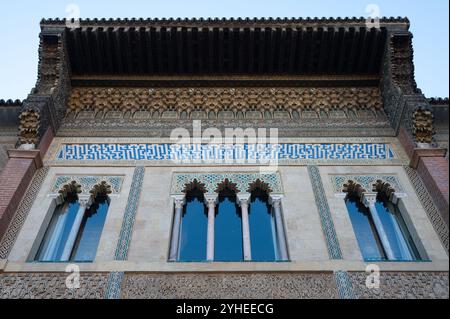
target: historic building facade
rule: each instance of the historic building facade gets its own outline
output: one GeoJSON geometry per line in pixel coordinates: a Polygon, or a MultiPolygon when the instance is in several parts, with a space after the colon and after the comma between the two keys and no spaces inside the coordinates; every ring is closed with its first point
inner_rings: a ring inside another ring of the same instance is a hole
{"type": "Polygon", "coordinates": [[[85,20],[79,21],[42,20],[37,83],[26,100],[0,102],[0,298],[444,298],[448,298],[448,99],[426,99],[414,81],[412,38],[407,18],[383,18],[377,23],[360,19],[331,19],[85,20]]]}

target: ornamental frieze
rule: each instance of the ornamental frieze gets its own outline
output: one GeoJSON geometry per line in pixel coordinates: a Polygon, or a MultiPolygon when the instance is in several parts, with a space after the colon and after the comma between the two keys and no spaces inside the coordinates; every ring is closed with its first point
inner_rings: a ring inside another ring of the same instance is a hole
{"type": "Polygon", "coordinates": [[[378,88],[374,87],[284,88],[137,88],[73,88],[69,99],[66,116],[73,119],[118,119],[127,118],[131,119],[160,118],[172,119],[195,118],[249,118],[254,119],[269,118],[350,118],[371,116],[376,117],[383,112],[383,106],[378,88]]]}

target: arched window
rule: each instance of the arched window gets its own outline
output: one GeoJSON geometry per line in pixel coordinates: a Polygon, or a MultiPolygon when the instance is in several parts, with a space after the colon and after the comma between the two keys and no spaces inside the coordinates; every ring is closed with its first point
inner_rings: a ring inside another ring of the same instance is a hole
{"type": "Polygon", "coordinates": [[[394,260],[403,260],[407,261],[416,260],[420,260],[420,256],[416,246],[410,233],[403,217],[397,205],[392,203],[388,198],[385,193],[381,192],[377,196],[375,206],[382,225],[383,230],[389,240],[391,252],[394,260]]]}
{"type": "Polygon", "coordinates": [[[78,233],[76,242],[71,255],[71,260],[80,262],[93,261],[95,258],[98,246],[108,211],[110,201],[108,196],[105,194],[99,194],[94,200],[94,202],[85,213],[78,233]]]}
{"type": "Polygon", "coordinates": [[[63,202],[56,207],[39,249],[35,259],[38,261],[45,262],[60,261],[66,259],[67,256],[63,256],[64,251],[67,251],[66,244],[80,207],[77,194],[75,191],[71,191],[66,194],[63,202]]]}
{"type": "Polygon", "coordinates": [[[71,261],[86,262],[94,260],[106,217],[109,205],[109,198],[107,194],[110,192],[109,187],[105,182],[95,186],[91,192],[92,196],[77,196],[81,191],[81,186],[73,182],[64,186],[61,192],[63,202],[56,207],[43,239],[34,260],[43,262],[66,261],[71,261]]]}
{"type": "MultiPolygon", "coordinates": [[[[387,193],[384,191],[380,191],[381,187],[374,189],[378,193],[369,194],[361,186],[349,181],[344,190],[347,190],[346,204],[355,234],[364,259],[368,261],[380,260],[397,261],[407,261],[420,260],[421,258],[410,232],[400,211],[398,205],[389,200],[389,195],[395,191],[391,188],[387,193]]],[[[388,189],[389,185],[384,185],[383,189],[388,189]]]]}
{"type": "Polygon", "coordinates": [[[238,205],[235,184],[230,183],[227,179],[225,182],[219,185],[218,191],[218,204],[216,208],[216,213],[214,229],[215,237],[214,244],[214,261],[243,261],[243,245],[242,224],[240,208],[238,205]]]}
{"type": "Polygon", "coordinates": [[[202,261],[206,260],[207,228],[208,221],[204,195],[203,191],[197,187],[194,188],[186,192],[186,202],[183,208],[182,220],[180,227],[179,252],[178,261],[202,261]]]}
{"type": "Polygon", "coordinates": [[[349,194],[346,199],[346,204],[355,234],[364,259],[367,260],[386,260],[386,256],[372,217],[369,208],[363,205],[358,197],[353,194],[349,194]]]}
{"type": "Polygon", "coordinates": [[[277,259],[276,236],[276,228],[271,206],[269,203],[269,196],[267,192],[258,187],[253,189],[251,193],[249,213],[250,236],[252,261],[273,261],[277,259]]]}

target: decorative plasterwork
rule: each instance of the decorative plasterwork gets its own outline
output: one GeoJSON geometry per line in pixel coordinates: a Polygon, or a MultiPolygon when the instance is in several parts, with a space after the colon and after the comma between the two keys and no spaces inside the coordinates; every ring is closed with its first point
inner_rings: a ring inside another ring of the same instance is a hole
{"type": "Polygon", "coordinates": [[[399,181],[397,176],[393,175],[383,174],[375,174],[373,175],[331,175],[330,177],[334,192],[337,193],[341,193],[349,191],[351,189],[350,185],[359,185],[359,188],[365,191],[371,192],[375,192],[384,190],[383,186],[387,186],[389,184],[388,189],[395,189],[395,191],[399,193],[403,193],[404,189],[399,181]],[[382,187],[381,189],[377,189],[377,187],[382,187]]]}
{"type": "Polygon", "coordinates": [[[412,120],[413,128],[413,135],[416,142],[421,143],[432,143],[433,137],[436,133],[434,126],[434,117],[432,111],[424,108],[418,108],[413,114],[413,122],[412,120]]]}
{"type": "Polygon", "coordinates": [[[66,189],[68,185],[77,185],[77,193],[81,195],[94,195],[103,187],[107,194],[118,194],[120,193],[124,177],[122,176],[94,176],[74,175],[69,176],[56,176],[52,184],[51,193],[54,194],[60,194],[66,189]]]}
{"type": "Polygon", "coordinates": [[[244,173],[228,173],[218,172],[216,173],[175,173],[172,178],[171,195],[184,195],[184,191],[187,185],[196,180],[200,183],[203,183],[206,191],[205,195],[217,195],[216,191],[221,183],[228,179],[229,183],[236,184],[235,188],[243,192],[249,189],[250,185],[259,180],[269,185],[272,192],[272,194],[283,194],[283,189],[279,172],[263,174],[265,173],[250,173],[252,172],[244,173]]]}
{"type": "Polygon", "coordinates": [[[20,144],[32,144],[36,145],[38,141],[39,136],[40,122],[40,115],[37,111],[29,109],[31,110],[23,111],[19,116],[20,123],[19,128],[19,140],[20,144]]]}
{"type": "Polygon", "coordinates": [[[72,88],[67,108],[67,118],[72,119],[145,119],[152,118],[175,119],[213,119],[217,118],[222,119],[245,118],[251,119],[274,118],[359,118],[376,117],[383,112],[383,108],[379,88],[374,87],[288,88],[260,88],[254,87],[222,88],[85,88],[72,88]]]}

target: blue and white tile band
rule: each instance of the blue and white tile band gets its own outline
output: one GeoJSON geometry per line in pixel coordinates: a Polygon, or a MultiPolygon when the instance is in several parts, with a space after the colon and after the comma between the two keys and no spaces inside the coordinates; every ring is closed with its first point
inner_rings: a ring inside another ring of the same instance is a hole
{"type": "Polygon", "coordinates": [[[387,160],[397,158],[390,145],[385,143],[343,143],[339,144],[329,143],[316,144],[312,143],[280,144],[164,144],[118,144],[114,143],[104,144],[89,144],[62,144],[55,157],[57,161],[71,160],[86,161],[111,161],[122,160],[171,161],[182,160],[193,161],[222,160],[252,160],[256,161],[267,160],[306,160],[310,159],[321,160],[387,160]]]}

